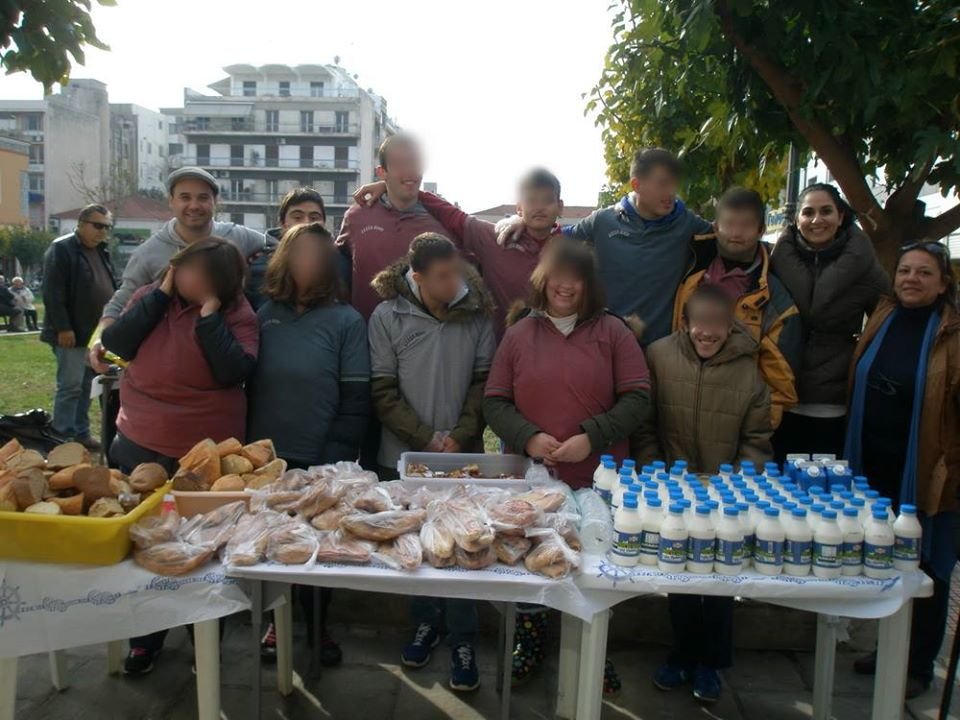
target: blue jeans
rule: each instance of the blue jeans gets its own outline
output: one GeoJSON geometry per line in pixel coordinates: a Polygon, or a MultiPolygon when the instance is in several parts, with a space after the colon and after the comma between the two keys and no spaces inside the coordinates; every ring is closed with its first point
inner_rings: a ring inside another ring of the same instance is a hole
{"type": "Polygon", "coordinates": [[[413,620],[417,623],[428,623],[439,629],[444,625],[448,634],[448,643],[451,647],[455,647],[461,643],[474,643],[478,632],[478,618],[476,601],[460,599],[446,599],[415,596],[411,601],[411,613],[413,620]]]}
{"type": "Polygon", "coordinates": [[[53,429],[60,435],[69,439],[82,439],[90,437],[89,414],[91,386],[94,374],[87,361],[87,350],[85,346],[70,348],[54,346],[53,351],[57,361],[57,385],[54,402],[53,419],[53,429]]]}

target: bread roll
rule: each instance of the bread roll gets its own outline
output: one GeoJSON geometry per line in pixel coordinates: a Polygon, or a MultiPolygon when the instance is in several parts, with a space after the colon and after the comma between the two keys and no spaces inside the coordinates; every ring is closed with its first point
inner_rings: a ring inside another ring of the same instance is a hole
{"type": "Polygon", "coordinates": [[[126,514],[125,510],[117,499],[112,497],[101,497],[90,506],[87,514],[91,517],[107,518],[112,517],[119,517],[126,514]]]}
{"type": "Polygon", "coordinates": [[[252,463],[247,458],[234,454],[221,458],[221,472],[225,475],[233,475],[231,474],[241,475],[253,472],[254,468],[252,463]]]}
{"type": "Polygon", "coordinates": [[[232,492],[243,491],[245,487],[243,480],[239,475],[235,474],[225,475],[217,480],[210,489],[211,491],[222,492],[232,492]]]}
{"type": "Polygon", "coordinates": [[[270,462],[273,458],[269,449],[261,445],[255,444],[251,444],[241,448],[241,455],[252,463],[254,468],[261,468],[270,462]]]}
{"type": "Polygon", "coordinates": [[[24,511],[29,507],[42,502],[47,491],[46,482],[42,479],[17,477],[11,482],[18,509],[24,511]]]}
{"type": "Polygon", "coordinates": [[[207,491],[221,475],[220,466],[220,458],[216,444],[211,440],[207,439],[194,446],[179,462],[179,468],[174,477],[175,483],[174,489],[207,491]],[[176,482],[180,478],[179,488],[176,482]]]}
{"type": "Polygon", "coordinates": [[[86,508],[88,513],[90,507],[100,498],[114,497],[110,482],[110,471],[104,466],[91,466],[77,471],[74,475],[74,486],[84,494],[86,508]]]}
{"type": "Polygon", "coordinates": [[[213,551],[209,549],[191,545],[183,542],[176,541],[163,543],[144,548],[137,548],[134,552],[134,560],[148,570],[157,574],[171,576],[177,576],[186,574],[201,566],[212,557],[213,551]]]}
{"type": "Polygon", "coordinates": [[[28,449],[22,451],[9,459],[6,463],[7,469],[12,470],[16,472],[32,468],[44,469],[46,466],[46,459],[37,451],[28,449]]]}
{"type": "Polygon", "coordinates": [[[456,546],[454,553],[457,565],[466,569],[478,570],[488,567],[497,562],[497,555],[492,546],[487,546],[476,552],[471,552],[464,550],[461,546],[456,546]]]}
{"type": "Polygon", "coordinates": [[[12,439],[0,448],[0,460],[5,466],[9,461],[10,459],[24,450],[19,441],[15,439],[12,439]]]}
{"type": "Polygon", "coordinates": [[[49,502],[38,502],[26,508],[23,512],[30,514],[55,515],[61,515],[62,513],[60,506],[55,503],[49,502]]]}
{"type": "Polygon", "coordinates": [[[51,490],[60,490],[69,489],[74,487],[74,477],[75,473],[82,469],[92,467],[89,463],[64,468],[54,473],[48,480],[49,486],[51,490]]]}
{"type": "Polygon", "coordinates": [[[134,469],[129,478],[129,484],[134,491],[141,493],[148,493],[161,487],[168,481],[168,475],[164,467],[156,463],[144,463],[139,465],[134,469]]]}
{"type": "Polygon", "coordinates": [[[13,512],[18,511],[18,505],[12,482],[0,487],[0,511],[13,512]]]}
{"type": "Polygon", "coordinates": [[[82,464],[89,464],[91,459],[88,451],[82,444],[75,442],[69,442],[56,447],[48,453],[46,465],[53,470],[58,470],[72,466],[82,464]]]}
{"type": "Polygon", "coordinates": [[[84,504],[84,496],[82,492],[69,497],[52,497],[49,501],[58,505],[64,515],[77,516],[82,515],[84,504]]]}
{"type": "Polygon", "coordinates": [[[220,457],[223,458],[227,456],[239,454],[242,448],[242,443],[235,438],[230,438],[217,444],[217,451],[220,457]]]}

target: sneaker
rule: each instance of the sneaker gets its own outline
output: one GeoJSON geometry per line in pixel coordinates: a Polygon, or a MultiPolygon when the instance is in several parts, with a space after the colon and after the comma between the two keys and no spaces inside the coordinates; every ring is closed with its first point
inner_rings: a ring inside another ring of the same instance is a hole
{"type": "Polygon", "coordinates": [[[269,623],[260,643],[260,654],[262,659],[275,662],[277,653],[276,644],[276,635],[274,623],[269,623]]]}
{"type": "Polygon", "coordinates": [[[322,636],[320,640],[320,648],[319,661],[322,666],[327,667],[334,667],[341,664],[343,656],[341,648],[335,641],[328,637],[322,636]]]}
{"type": "Polygon", "coordinates": [[[703,703],[713,703],[719,700],[721,691],[721,682],[719,674],[715,669],[699,666],[696,671],[695,677],[693,694],[696,699],[703,703]]]}
{"type": "Polygon", "coordinates": [[[402,649],[401,657],[402,663],[407,666],[417,668],[425,666],[430,661],[432,649],[436,647],[440,641],[439,633],[433,626],[427,623],[421,623],[416,629],[413,641],[402,649]]]}
{"type": "Polygon", "coordinates": [[[135,647],[130,649],[127,657],[124,663],[123,670],[124,674],[129,675],[145,675],[151,672],[154,667],[154,663],[161,651],[152,651],[145,648],[135,647]]]}
{"type": "Polygon", "coordinates": [[[689,678],[687,671],[680,667],[669,663],[665,663],[657,669],[653,678],[653,682],[656,687],[663,691],[670,691],[681,687],[688,682],[689,678]]]}
{"type": "Polygon", "coordinates": [[[101,445],[95,438],[88,436],[84,438],[77,438],[76,442],[80,443],[85,448],[89,451],[97,453],[103,449],[101,445]]]}
{"type": "Polygon", "coordinates": [[[460,692],[469,692],[477,690],[480,685],[480,680],[473,647],[467,643],[461,643],[451,650],[451,668],[449,685],[452,690],[460,692]]]}
{"type": "Polygon", "coordinates": [[[866,675],[875,675],[877,662],[877,653],[875,651],[861,657],[854,661],[854,670],[857,674],[866,675]]]}

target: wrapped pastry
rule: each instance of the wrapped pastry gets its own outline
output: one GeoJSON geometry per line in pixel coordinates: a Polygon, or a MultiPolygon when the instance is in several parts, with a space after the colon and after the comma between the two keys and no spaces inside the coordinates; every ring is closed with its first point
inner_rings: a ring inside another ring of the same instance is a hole
{"type": "Polygon", "coordinates": [[[278,514],[267,512],[243,515],[238,522],[230,539],[224,547],[221,553],[221,558],[224,564],[236,566],[249,566],[257,564],[264,558],[270,534],[272,528],[284,524],[287,518],[278,514]]]}
{"type": "Polygon", "coordinates": [[[356,510],[371,513],[376,513],[402,509],[393,503],[390,493],[384,487],[376,486],[366,490],[352,501],[352,505],[356,510]]]}
{"type": "Polygon", "coordinates": [[[134,560],[140,565],[150,571],[160,575],[175,576],[183,575],[191,572],[205,563],[213,556],[213,550],[179,541],[172,541],[158,544],[134,550],[134,560]]]}
{"type": "Polygon", "coordinates": [[[565,577],[579,569],[580,562],[579,554],[573,551],[556,531],[548,529],[533,529],[528,531],[528,537],[533,540],[534,546],[524,559],[525,566],[529,571],[541,574],[551,578],[557,579],[565,577]]]}
{"type": "Polygon", "coordinates": [[[323,479],[317,481],[303,493],[301,498],[294,507],[297,512],[307,519],[313,518],[337,504],[345,491],[344,487],[338,483],[332,483],[328,480],[323,479]]]}
{"type": "Polygon", "coordinates": [[[181,522],[180,516],[174,511],[169,511],[161,516],[153,515],[145,517],[130,527],[129,533],[132,541],[139,547],[147,547],[176,540],[181,522]]]}
{"type": "Polygon", "coordinates": [[[541,514],[538,508],[528,501],[519,499],[508,499],[489,508],[488,515],[492,526],[498,533],[522,534],[525,529],[539,523],[541,514]]]}
{"type": "Polygon", "coordinates": [[[497,562],[497,554],[492,545],[487,546],[476,552],[471,552],[464,549],[458,545],[455,549],[454,553],[457,565],[466,569],[477,570],[486,568],[497,562]]]}
{"type": "Polygon", "coordinates": [[[270,486],[251,493],[250,508],[251,512],[258,512],[262,510],[273,510],[279,512],[293,511],[303,498],[304,494],[303,490],[285,490],[270,486]]]}
{"type": "Polygon", "coordinates": [[[419,533],[407,533],[397,537],[391,541],[381,543],[375,556],[392,568],[413,571],[421,566],[423,559],[423,551],[419,533]]]}
{"type": "Polygon", "coordinates": [[[318,562],[361,564],[368,562],[376,547],[375,543],[358,539],[338,529],[338,530],[318,533],[318,546],[316,558],[318,562]]]}
{"type": "Polygon", "coordinates": [[[226,504],[207,513],[192,517],[181,527],[179,535],[185,542],[210,548],[214,552],[227,542],[231,537],[240,518],[246,511],[246,505],[242,500],[226,504]]]}
{"type": "Polygon", "coordinates": [[[565,492],[560,489],[539,487],[531,490],[525,493],[515,496],[515,500],[524,500],[531,503],[545,513],[549,513],[556,512],[564,503],[567,497],[565,492]]]}
{"type": "Polygon", "coordinates": [[[308,525],[301,522],[291,522],[271,529],[265,552],[267,559],[281,564],[294,565],[305,564],[312,560],[318,548],[318,539],[316,531],[308,525]]]}
{"type": "Polygon", "coordinates": [[[519,561],[523,559],[532,546],[532,541],[522,536],[510,535],[498,535],[493,544],[493,548],[499,561],[508,565],[516,565],[519,561]]]}
{"type": "Polygon", "coordinates": [[[428,519],[423,525],[420,531],[420,539],[424,557],[428,563],[435,567],[447,567],[456,563],[453,558],[455,541],[452,534],[445,524],[438,522],[433,519],[428,519]]]}
{"type": "Polygon", "coordinates": [[[577,526],[577,522],[580,516],[563,513],[549,513],[542,516],[541,527],[552,529],[559,533],[564,540],[571,549],[578,552],[582,551],[582,546],[577,526]]]}
{"type": "Polygon", "coordinates": [[[495,537],[495,530],[489,523],[485,512],[479,507],[467,500],[446,502],[445,510],[438,515],[438,521],[446,525],[450,530],[457,545],[468,552],[477,552],[491,545],[495,537]]]}
{"type": "Polygon", "coordinates": [[[408,485],[401,481],[389,481],[380,483],[379,487],[387,492],[396,510],[397,509],[409,508],[411,492],[408,485]]]}
{"type": "Polygon", "coordinates": [[[418,531],[426,518],[426,511],[409,511],[397,510],[368,514],[356,514],[348,515],[342,518],[340,524],[341,529],[345,530],[360,538],[380,542],[392,539],[406,533],[418,531]]]}
{"type": "Polygon", "coordinates": [[[353,508],[341,500],[334,506],[311,518],[311,525],[316,529],[322,531],[332,531],[338,529],[340,525],[340,520],[345,516],[353,513],[353,508]]]}

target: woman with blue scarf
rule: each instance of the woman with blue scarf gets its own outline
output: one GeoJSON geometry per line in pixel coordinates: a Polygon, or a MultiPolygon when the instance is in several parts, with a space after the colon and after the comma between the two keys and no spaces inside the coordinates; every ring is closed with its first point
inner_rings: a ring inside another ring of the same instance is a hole
{"type": "MultiPolygon", "coordinates": [[[[868,477],[873,489],[892,499],[896,510],[902,504],[918,505],[923,531],[921,568],[934,579],[934,596],[914,602],[907,698],[915,697],[929,688],[933,678],[933,665],[944,636],[948,609],[950,575],[957,558],[954,546],[954,524],[957,514],[960,479],[960,314],[957,310],[957,286],[946,245],[931,242],[906,246],[901,252],[894,280],[895,299],[882,298],[863,333],[853,359],[851,396],[845,454],[855,471],[868,477]]],[[[858,673],[875,673],[876,653],[854,663],[858,673]]]]}

